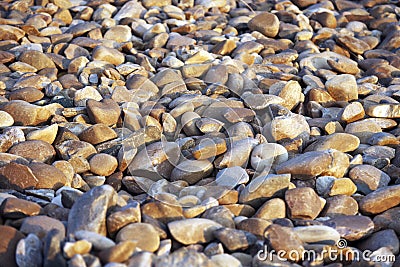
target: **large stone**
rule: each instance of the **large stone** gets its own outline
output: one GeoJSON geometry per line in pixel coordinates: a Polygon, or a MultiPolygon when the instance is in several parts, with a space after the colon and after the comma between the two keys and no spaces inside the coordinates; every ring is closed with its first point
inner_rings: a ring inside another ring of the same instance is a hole
{"type": "Polygon", "coordinates": [[[41,206],[33,202],[27,201],[22,199],[12,198],[7,198],[1,203],[0,208],[0,214],[5,218],[17,219],[22,218],[29,216],[34,216],[39,214],[41,210],[41,206]]]}
{"type": "Polygon", "coordinates": [[[259,14],[250,20],[248,24],[249,29],[253,31],[257,31],[263,34],[267,37],[274,37],[278,34],[280,22],[277,16],[273,14],[268,12],[264,12],[264,13],[259,14]]]}
{"type": "Polygon", "coordinates": [[[277,197],[283,197],[284,193],[291,185],[290,180],[291,176],[289,174],[277,175],[271,174],[267,176],[260,176],[250,182],[241,192],[239,198],[239,203],[244,203],[251,204],[256,206],[262,204],[266,200],[270,198],[277,197]]]}
{"type": "Polygon", "coordinates": [[[358,90],[356,81],[353,75],[347,74],[342,74],[333,77],[326,82],[325,84],[326,88],[331,96],[336,100],[339,101],[346,101],[357,100],[358,98],[358,90]]]}
{"type": "Polygon", "coordinates": [[[374,229],[374,223],[369,217],[365,216],[350,215],[348,216],[338,216],[323,222],[324,224],[337,230],[341,237],[349,241],[353,241],[358,240],[364,238],[372,233],[374,229]]]}
{"type": "Polygon", "coordinates": [[[22,100],[13,100],[5,104],[1,109],[6,112],[12,116],[16,125],[34,126],[45,122],[49,120],[51,116],[51,112],[43,107],[34,105],[29,103],[22,100]]]}
{"type": "Polygon", "coordinates": [[[2,238],[0,240],[0,259],[1,263],[5,266],[16,267],[18,266],[16,262],[16,248],[19,241],[24,238],[24,235],[13,227],[2,225],[0,225],[0,230],[2,234],[2,238]]]}
{"type": "Polygon", "coordinates": [[[21,190],[26,189],[32,189],[36,187],[38,180],[35,176],[32,171],[28,166],[13,162],[11,162],[1,167],[0,168],[0,184],[2,188],[9,189],[21,190]]]}
{"type": "Polygon", "coordinates": [[[266,230],[264,235],[267,243],[276,251],[283,251],[280,256],[284,258],[288,259],[292,261],[298,261],[301,259],[299,255],[301,255],[304,251],[304,247],[303,242],[293,229],[275,224],[271,224],[266,230]]]}
{"type": "Polygon", "coordinates": [[[70,185],[70,182],[64,174],[64,173],[55,167],[54,166],[38,162],[34,162],[28,165],[35,177],[37,178],[38,182],[36,185],[36,189],[51,189],[56,190],[65,185],[70,185]]]}
{"type": "Polygon", "coordinates": [[[357,186],[357,190],[365,194],[368,194],[375,190],[379,188],[386,187],[389,183],[391,179],[386,173],[373,166],[364,164],[362,165],[358,165],[351,169],[349,173],[349,176],[357,186]]]}
{"type": "Polygon", "coordinates": [[[97,47],[93,49],[92,56],[94,60],[98,60],[105,61],[117,66],[123,63],[124,63],[125,59],[124,54],[115,49],[106,47],[104,46],[97,46],[97,47]]]}
{"type": "Polygon", "coordinates": [[[213,238],[213,232],[217,229],[223,226],[213,221],[208,219],[198,218],[193,218],[191,219],[181,220],[175,221],[168,223],[168,227],[174,239],[181,243],[185,245],[193,244],[204,243],[210,242],[213,238]]]}
{"type": "Polygon", "coordinates": [[[104,185],[99,187],[96,187],[86,193],[76,200],[70,211],[68,218],[68,234],[72,234],[80,230],[85,230],[90,231],[104,235],[107,233],[106,228],[106,213],[108,208],[116,204],[116,193],[112,187],[108,185],[104,185]]]}
{"type": "Polygon", "coordinates": [[[42,250],[42,243],[40,239],[35,235],[30,233],[27,237],[19,241],[16,251],[16,261],[19,267],[20,266],[27,266],[38,267],[42,266],[43,261],[42,250]]]}
{"type": "Polygon", "coordinates": [[[325,200],[321,199],[312,188],[306,187],[301,188],[296,188],[286,191],[285,196],[285,201],[287,205],[290,218],[295,219],[310,219],[312,220],[316,218],[322,210],[325,204],[325,200]]]}
{"type": "Polygon", "coordinates": [[[328,244],[335,245],[340,240],[340,236],[339,232],[332,228],[327,226],[321,225],[309,225],[311,226],[306,226],[296,227],[293,229],[294,231],[299,237],[303,242],[309,243],[328,244]]]}
{"type": "Polygon", "coordinates": [[[381,213],[387,210],[400,204],[400,185],[392,185],[394,186],[389,186],[378,189],[370,193],[360,200],[359,205],[360,211],[365,214],[376,214],[381,213]]]}
{"type": "Polygon", "coordinates": [[[110,126],[116,123],[117,122],[120,115],[121,111],[118,105],[114,100],[109,99],[105,99],[100,102],[98,102],[94,100],[89,100],[86,102],[86,106],[87,110],[90,120],[94,123],[102,123],[108,126],[110,126]]]}
{"type": "Polygon", "coordinates": [[[60,236],[65,237],[65,228],[64,224],[60,221],[56,219],[47,216],[39,215],[41,216],[36,216],[28,217],[24,219],[20,228],[20,231],[25,234],[28,234],[32,233],[36,235],[40,238],[44,238],[47,234],[54,230],[57,230],[60,234],[60,236]]]}
{"type": "Polygon", "coordinates": [[[246,249],[256,243],[257,239],[257,237],[251,233],[241,230],[234,229],[228,228],[221,228],[214,231],[213,234],[228,250],[233,251],[237,250],[246,249]]]}
{"type": "Polygon", "coordinates": [[[54,63],[47,55],[42,52],[33,50],[29,50],[31,51],[26,51],[20,55],[19,59],[20,61],[28,64],[34,67],[38,70],[41,70],[45,68],[55,68],[55,64],[54,63]]]}
{"type": "Polygon", "coordinates": [[[159,247],[160,243],[160,238],[158,233],[154,227],[150,224],[146,223],[131,223],[121,229],[118,233],[116,237],[116,241],[119,242],[131,240],[132,241],[137,241],[136,246],[142,250],[152,252],[156,251],[159,247]]]}
{"type": "Polygon", "coordinates": [[[307,152],[299,155],[281,164],[276,167],[276,172],[279,174],[289,173],[294,176],[301,177],[313,177],[321,175],[333,176],[338,178],[342,177],[346,172],[349,165],[349,159],[347,155],[342,152],[332,149],[327,150],[307,152]]]}
{"type": "Polygon", "coordinates": [[[334,133],[329,135],[320,137],[314,142],[305,149],[305,152],[314,151],[321,151],[329,149],[335,149],[342,152],[346,152],[353,151],[358,148],[360,142],[359,138],[353,135],[345,133],[334,133]]]}

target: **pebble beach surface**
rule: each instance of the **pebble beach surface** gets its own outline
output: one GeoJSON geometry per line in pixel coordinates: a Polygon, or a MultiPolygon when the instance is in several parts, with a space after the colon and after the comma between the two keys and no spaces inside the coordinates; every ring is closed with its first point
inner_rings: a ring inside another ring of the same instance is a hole
{"type": "Polygon", "coordinates": [[[400,5],[398,1],[376,0],[349,1],[345,0],[92,0],[0,0],[0,267],[71,267],[252,266],[256,267],[279,266],[400,266],[399,245],[400,223],[400,5]]]}

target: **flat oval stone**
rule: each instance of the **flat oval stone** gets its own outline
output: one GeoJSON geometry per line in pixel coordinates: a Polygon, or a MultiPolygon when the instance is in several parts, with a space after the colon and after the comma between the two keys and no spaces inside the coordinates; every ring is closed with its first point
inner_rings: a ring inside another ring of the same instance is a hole
{"type": "Polygon", "coordinates": [[[367,144],[369,140],[375,133],[382,132],[382,130],[380,126],[375,122],[367,119],[363,120],[362,120],[347,124],[346,129],[345,127],[345,132],[356,136],[359,138],[361,143],[367,144]]]}
{"type": "Polygon", "coordinates": [[[264,233],[266,228],[272,224],[271,220],[267,220],[259,218],[250,218],[242,220],[238,224],[237,222],[236,228],[242,230],[249,232],[253,234],[259,239],[263,239],[264,237],[264,233]]]}
{"type": "Polygon", "coordinates": [[[376,228],[377,229],[393,229],[397,234],[400,233],[400,225],[397,219],[400,213],[400,207],[395,207],[390,209],[389,209],[382,213],[374,217],[373,221],[376,228]]]}
{"type": "Polygon", "coordinates": [[[54,158],[56,154],[56,153],[53,147],[48,143],[44,141],[38,140],[32,140],[28,141],[20,142],[9,149],[9,153],[17,155],[25,158],[31,160],[35,160],[41,162],[51,162],[54,158]]]}
{"type": "Polygon", "coordinates": [[[314,151],[322,151],[326,150],[330,148],[335,149],[342,152],[346,152],[353,151],[357,149],[360,143],[359,138],[351,134],[343,133],[334,133],[329,135],[320,137],[314,142],[305,149],[305,152],[314,151]]]}
{"type": "Polygon", "coordinates": [[[111,175],[116,169],[118,166],[118,162],[116,158],[110,155],[103,153],[99,153],[90,158],[89,163],[91,172],[92,172],[98,175],[107,176],[111,175]]]}
{"type": "Polygon", "coordinates": [[[0,212],[4,218],[18,219],[21,218],[28,216],[34,216],[39,214],[41,209],[40,205],[37,204],[33,202],[27,201],[22,199],[12,198],[6,198],[1,204],[0,208],[0,212]]]}
{"type": "Polygon", "coordinates": [[[90,144],[86,142],[74,140],[67,140],[56,146],[57,151],[63,160],[70,160],[71,158],[78,157],[82,157],[86,159],[87,158],[97,153],[96,149],[90,144]]]}
{"type": "Polygon", "coordinates": [[[375,105],[368,105],[365,111],[368,116],[380,118],[399,118],[400,116],[400,104],[379,104],[375,105]]]}
{"type": "Polygon", "coordinates": [[[379,231],[374,233],[370,236],[364,240],[360,241],[360,243],[358,247],[362,250],[366,250],[375,251],[379,249],[379,248],[386,247],[390,249],[396,255],[399,251],[399,240],[394,230],[390,229],[384,229],[386,230],[379,231]]]}
{"type": "Polygon", "coordinates": [[[93,49],[92,56],[94,60],[106,61],[114,65],[119,65],[123,63],[124,63],[125,59],[124,54],[115,49],[106,47],[104,46],[98,46],[93,49]]]}
{"type": "Polygon", "coordinates": [[[358,212],[358,204],[356,200],[350,196],[342,195],[336,195],[325,199],[326,200],[326,204],[323,211],[321,215],[327,216],[328,217],[332,217],[346,215],[356,215],[358,212]]]}
{"type": "Polygon", "coordinates": [[[44,141],[50,144],[52,144],[54,141],[56,137],[58,130],[58,126],[57,124],[53,124],[53,125],[48,126],[38,130],[33,131],[27,134],[26,137],[27,140],[39,140],[44,141]]]}
{"type": "Polygon", "coordinates": [[[239,203],[250,203],[259,204],[268,199],[269,198],[280,196],[283,196],[284,192],[290,185],[290,178],[291,178],[290,174],[277,175],[271,174],[267,176],[260,176],[250,182],[241,192],[239,198],[239,203]]]}
{"type": "Polygon", "coordinates": [[[256,212],[253,217],[267,220],[279,218],[285,218],[286,216],[286,204],[283,199],[277,198],[273,198],[271,199],[266,201],[256,212]]]}
{"type": "Polygon", "coordinates": [[[159,247],[160,243],[160,239],[158,234],[154,227],[150,224],[146,223],[131,223],[121,229],[118,233],[116,237],[116,241],[119,242],[130,240],[137,242],[136,246],[143,250],[152,252],[156,251],[159,247]]]}
{"type": "Polygon", "coordinates": [[[155,201],[153,202],[147,203],[143,205],[142,209],[142,213],[160,221],[163,223],[168,223],[173,221],[182,220],[184,219],[182,207],[179,205],[177,201],[175,203],[171,203],[166,201],[155,201]]]}
{"type": "Polygon", "coordinates": [[[44,97],[44,93],[36,88],[32,87],[24,87],[26,88],[21,88],[13,91],[9,93],[9,100],[22,100],[30,103],[35,102],[42,99],[44,97]]]}
{"type": "Polygon", "coordinates": [[[346,154],[342,152],[332,149],[334,150],[317,151],[307,152],[291,159],[281,164],[276,167],[276,171],[278,174],[289,173],[293,175],[304,177],[311,177],[321,175],[327,175],[334,176],[339,178],[343,176],[349,166],[349,159],[346,154]]]}
{"type": "Polygon", "coordinates": [[[246,171],[242,168],[238,166],[234,166],[236,167],[225,168],[221,170],[217,173],[216,180],[217,185],[222,186],[227,186],[231,188],[232,188],[239,184],[245,184],[249,181],[249,177],[246,171]]]}
{"type": "Polygon", "coordinates": [[[1,109],[6,112],[12,116],[16,125],[20,125],[29,126],[29,125],[34,126],[47,121],[51,117],[51,113],[43,107],[37,106],[21,100],[13,100],[6,103],[1,109]]]}
{"type": "Polygon", "coordinates": [[[174,239],[185,245],[193,244],[204,243],[210,242],[214,238],[213,233],[215,230],[223,226],[213,221],[208,219],[198,218],[191,218],[193,219],[179,220],[168,223],[168,227],[174,239]]]}
{"type": "Polygon", "coordinates": [[[233,142],[228,149],[226,153],[217,158],[214,163],[216,167],[220,169],[223,168],[227,168],[237,166],[246,167],[248,159],[253,148],[258,144],[258,140],[251,138],[245,138],[240,140],[233,142]]]}
{"type": "Polygon", "coordinates": [[[54,166],[43,163],[37,162],[33,162],[28,165],[28,166],[37,179],[38,181],[37,185],[36,186],[37,189],[52,189],[56,190],[63,186],[68,185],[69,185],[69,181],[63,172],[62,172],[54,166]]]}
{"type": "Polygon", "coordinates": [[[212,172],[213,166],[211,162],[207,160],[185,160],[178,164],[174,169],[171,174],[171,181],[175,181],[182,180],[186,181],[190,184],[193,184],[206,177],[212,172]]]}
{"type": "Polygon", "coordinates": [[[299,237],[303,242],[310,243],[327,244],[336,245],[340,238],[340,235],[338,231],[337,231],[333,228],[327,226],[321,225],[312,225],[308,226],[294,227],[293,230],[299,237]]]}
{"type": "MultiPolygon", "coordinates": [[[[102,262],[107,263],[108,263],[107,266],[114,266],[109,263],[120,263],[127,261],[130,258],[134,251],[136,247],[137,243],[136,241],[128,240],[127,241],[123,241],[112,247],[103,250],[99,253],[99,257],[102,262]]],[[[118,265],[117,265],[114,267],[118,267],[118,265]]]]}
{"type": "Polygon", "coordinates": [[[400,185],[395,185],[391,186],[387,186],[376,190],[363,197],[359,203],[359,207],[361,212],[367,214],[376,214],[381,213],[387,210],[400,204],[400,185]]]}
{"type": "Polygon", "coordinates": [[[53,61],[45,54],[44,53],[39,51],[32,50],[30,51],[26,51],[20,55],[19,59],[20,61],[28,64],[32,66],[38,70],[41,70],[45,68],[55,68],[55,65],[53,61]]]}
{"type": "Polygon", "coordinates": [[[277,165],[288,160],[288,154],[286,149],[281,145],[273,143],[263,143],[256,146],[253,150],[251,154],[251,166],[257,171],[258,175],[262,174],[266,175],[271,171],[269,170],[277,165]]]}
{"type": "Polygon", "coordinates": [[[372,233],[374,229],[374,224],[372,220],[366,216],[362,216],[350,215],[348,216],[338,216],[328,220],[324,222],[324,224],[337,230],[341,237],[349,241],[353,241],[358,240],[364,238],[372,233]]]}

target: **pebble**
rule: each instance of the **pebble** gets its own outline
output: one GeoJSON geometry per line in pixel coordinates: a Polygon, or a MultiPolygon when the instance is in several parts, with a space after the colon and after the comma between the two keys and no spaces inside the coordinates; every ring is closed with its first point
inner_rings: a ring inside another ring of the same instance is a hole
{"type": "Polygon", "coordinates": [[[210,242],[214,238],[213,234],[215,230],[223,226],[211,220],[202,218],[191,218],[193,219],[178,220],[168,223],[168,228],[173,238],[181,243],[186,245],[202,243],[210,242]],[[201,231],[198,230],[201,229],[201,231]]]}
{"type": "Polygon", "coordinates": [[[4,111],[0,111],[0,126],[1,128],[6,127],[12,126],[14,124],[14,120],[12,116],[6,112],[4,111]]]}
{"type": "Polygon", "coordinates": [[[68,234],[72,234],[80,230],[84,230],[94,232],[102,235],[106,235],[106,216],[107,208],[115,204],[116,200],[116,194],[114,190],[111,186],[107,185],[96,187],[82,195],[81,197],[76,200],[69,213],[67,226],[68,234]]]}
{"type": "Polygon", "coordinates": [[[292,228],[281,226],[277,224],[272,224],[266,229],[264,234],[266,241],[276,252],[281,250],[286,252],[282,257],[290,260],[295,262],[301,259],[295,255],[302,255],[304,248],[303,242],[297,234],[292,228]],[[288,253],[292,251],[296,251],[296,253],[288,253]]]}
{"type": "Polygon", "coordinates": [[[290,182],[291,176],[288,174],[277,175],[271,174],[267,176],[262,176],[258,177],[250,182],[241,192],[239,196],[239,202],[242,203],[257,204],[261,203],[269,198],[277,197],[278,196],[282,197],[285,190],[289,188],[291,184],[290,182]]]}
{"type": "Polygon", "coordinates": [[[344,133],[334,133],[327,136],[321,136],[314,142],[305,149],[306,152],[311,151],[322,151],[330,149],[335,149],[342,152],[350,152],[356,150],[360,144],[360,140],[355,136],[350,134],[344,133]]]}
{"type": "Polygon", "coordinates": [[[257,237],[254,235],[248,232],[241,230],[226,228],[221,228],[214,231],[213,234],[227,249],[231,251],[242,250],[247,248],[252,245],[257,241],[257,237]]]}
{"type": "Polygon", "coordinates": [[[2,233],[2,238],[0,242],[0,258],[2,263],[8,266],[18,266],[16,260],[16,252],[17,246],[20,240],[24,239],[24,235],[20,232],[14,228],[9,226],[1,225],[0,228],[3,234],[2,233]]]}
{"type": "MultiPolygon", "coordinates": [[[[394,2],[366,0],[360,3],[344,0],[331,2],[314,0],[272,1],[181,0],[105,1],[52,0],[48,1],[7,1],[1,6],[0,39],[0,199],[0,226],[5,234],[0,243],[0,261],[5,266],[252,266],[347,265],[344,261],[301,261],[298,257],[287,263],[276,259],[262,261],[255,256],[264,244],[270,249],[303,251],[318,250],[334,245],[339,236],[347,240],[352,251],[372,250],[373,255],[398,255],[398,216],[397,185],[399,181],[398,136],[399,101],[398,10],[394,2]]],[[[385,261],[375,265],[390,266],[398,264],[385,261]]],[[[372,263],[363,261],[354,265],[364,266],[372,263]]]]}
{"type": "Polygon", "coordinates": [[[381,213],[389,209],[398,205],[400,200],[397,199],[397,192],[400,188],[399,185],[393,185],[378,189],[370,193],[360,200],[359,204],[360,212],[367,214],[376,214],[381,213]]]}
{"type": "Polygon", "coordinates": [[[47,216],[41,215],[37,216],[27,217],[23,220],[21,227],[20,228],[21,233],[26,234],[34,234],[40,238],[41,239],[43,238],[52,231],[56,230],[57,231],[58,231],[60,236],[64,237],[65,235],[65,227],[63,223],[56,219],[47,216]]]}
{"type": "Polygon", "coordinates": [[[15,219],[23,218],[29,216],[34,216],[39,214],[41,210],[41,206],[37,204],[32,202],[20,199],[14,198],[6,198],[2,203],[0,207],[0,212],[4,218],[8,218],[15,219]]]}
{"type": "Polygon", "coordinates": [[[344,215],[356,215],[358,211],[358,204],[356,200],[350,196],[344,195],[336,195],[326,199],[326,204],[322,213],[326,216],[328,217],[332,217],[344,215]]]}
{"type": "Polygon", "coordinates": [[[291,218],[296,219],[315,219],[319,214],[322,210],[325,204],[325,200],[321,199],[313,189],[308,187],[298,188],[291,189],[286,191],[285,196],[285,201],[287,205],[289,214],[291,218]]]}
{"type": "Polygon", "coordinates": [[[387,174],[373,166],[364,164],[362,165],[358,165],[351,169],[349,173],[349,177],[354,181],[357,186],[357,190],[365,194],[368,194],[377,189],[382,187],[386,187],[389,183],[391,179],[387,174]]]}
{"type": "Polygon", "coordinates": [[[57,135],[58,131],[58,126],[57,124],[53,124],[53,125],[37,130],[30,132],[26,135],[26,139],[29,140],[39,140],[44,141],[50,144],[52,144],[54,141],[57,135]]]}
{"type": "Polygon", "coordinates": [[[257,31],[261,33],[267,37],[274,37],[278,34],[279,30],[279,20],[277,16],[273,14],[268,12],[264,12],[264,13],[259,14],[253,18],[248,22],[248,26],[251,31],[257,31]]]}
{"type": "Polygon", "coordinates": [[[121,111],[117,103],[114,101],[110,99],[105,99],[100,102],[98,102],[94,100],[88,100],[86,104],[88,115],[90,119],[93,123],[102,123],[108,126],[114,125],[117,121],[121,111]]]}
{"type": "Polygon", "coordinates": [[[333,228],[327,226],[321,225],[312,225],[308,226],[304,226],[294,227],[293,230],[299,237],[303,242],[309,243],[328,244],[335,245],[340,239],[340,235],[338,231],[337,231],[333,228]]]}
{"type": "Polygon", "coordinates": [[[390,229],[386,229],[386,230],[379,231],[374,233],[363,241],[361,241],[359,245],[361,250],[368,250],[366,249],[373,251],[377,250],[383,247],[387,247],[391,250],[393,254],[397,254],[399,251],[399,240],[394,230],[390,229]]]}
{"type": "Polygon", "coordinates": [[[115,171],[118,166],[118,162],[116,158],[110,155],[102,153],[99,153],[90,158],[89,163],[90,167],[90,171],[98,175],[107,176],[111,175],[115,171]]]}
{"type": "Polygon", "coordinates": [[[133,253],[136,247],[136,243],[135,241],[127,240],[128,241],[123,241],[112,247],[103,250],[99,253],[99,257],[102,262],[107,263],[122,263],[128,260],[133,253]]]}
{"type": "Polygon", "coordinates": [[[329,93],[335,100],[340,101],[349,101],[358,99],[358,93],[357,84],[355,79],[353,75],[347,74],[342,74],[333,77],[326,82],[325,85],[326,88],[329,93]]]}
{"type": "Polygon", "coordinates": [[[152,252],[156,251],[159,247],[160,243],[160,239],[158,234],[155,228],[151,224],[145,223],[132,223],[123,227],[118,233],[116,237],[116,241],[119,242],[130,241],[134,241],[137,248],[139,248],[142,250],[152,252]]]}
{"type": "Polygon", "coordinates": [[[16,250],[16,262],[18,266],[30,266],[37,267],[42,266],[43,260],[42,254],[41,252],[42,248],[42,244],[40,239],[35,235],[34,234],[30,234],[25,238],[20,240],[18,243],[16,250]]]}
{"type": "Polygon", "coordinates": [[[353,241],[361,239],[366,237],[372,233],[374,229],[374,224],[372,220],[368,217],[364,216],[350,215],[345,216],[338,216],[328,220],[324,222],[324,224],[337,230],[341,237],[349,241],[353,241]]]}
{"type": "Polygon", "coordinates": [[[349,166],[349,160],[347,156],[342,152],[332,149],[321,151],[315,151],[307,152],[282,163],[276,167],[276,172],[279,174],[289,173],[296,176],[303,177],[311,177],[321,175],[330,175],[338,178],[343,177],[346,171],[349,166]]]}

